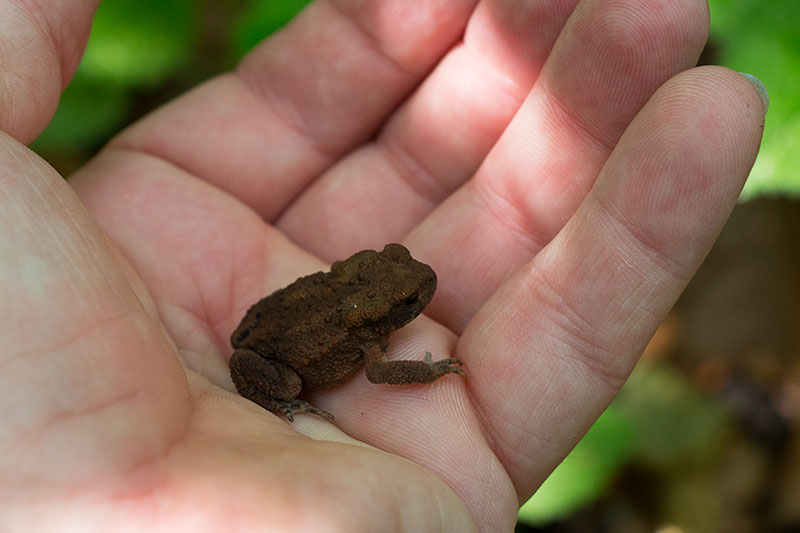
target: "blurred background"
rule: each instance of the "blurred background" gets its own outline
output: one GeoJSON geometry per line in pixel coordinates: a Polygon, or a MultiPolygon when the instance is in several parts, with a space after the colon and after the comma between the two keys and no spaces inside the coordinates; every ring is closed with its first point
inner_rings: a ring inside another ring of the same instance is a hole
{"type": "MultiPolygon", "coordinates": [[[[711,0],[712,32],[700,63],[723,65],[758,76],[767,86],[771,99],[762,148],[740,202],[706,262],[651,343],[628,384],[587,435],[521,511],[517,532],[651,532],[655,530],[705,532],[800,532],[800,252],[800,206],[797,201],[800,184],[800,44],[800,10],[796,0],[711,0]]],[[[81,165],[124,126],[221,70],[230,69],[256,43],[288,22],[308,2],[300,0],[104,0],[98,10],[85,56],[50,125],[31,146],[65,176],[81,165]]]]}

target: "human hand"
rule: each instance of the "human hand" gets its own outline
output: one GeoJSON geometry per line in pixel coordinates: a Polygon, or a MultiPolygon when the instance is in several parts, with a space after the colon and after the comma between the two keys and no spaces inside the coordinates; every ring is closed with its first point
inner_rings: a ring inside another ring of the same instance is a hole
{"type": "MultiPolygon", "coordinates": [[[[0,528],[78,524],[85,529],[160,528],[310,530],[509,530],[519,503],[532,493],[612,399],[647,341],[708,250],[737,197],[757,150],[763,118],[760,98],[741,76],[721,68],[691,68],[704,42],[708,23],[705,4],[686,0],[655,6],[630,1],[580,3],[562,1],[543,6],[496,3],[316,3],[288,28],[251,53],[236,72],[213,79],[130,128],[70,180],[82,204],[47,166],[8,136],[0,144],[2,256],[2,447],[0,528]],[[362,248],[401,241],[438,272],[439,290],[425,315],[395,334],[390,350],[392,358],[456,355],[464,360],[468,380],[453,376],[425,386],[372,386],[361,373],[341,387],[313,395],[313,403],[336,414],[336,427],[314,416],[297,415],[293,427],[234,394],[227,372],[228,337],[249,305],[272,290],[362,248]],[[112,238],[107,242],[83,204],[112,238]]],[[[93,2],[63,8],[54,2],[39,13],[16,11],[17,28],[40,28],[43,20],[59,32],[30,32],[43,46],[1,44],[17,79],[40,80],[31,91],[10,85],[15,100],[0,99],[2,128],[23,142],[31,139],[52,109],[54,91],[74,68],[93,2]],[[8,111],[7,101],[27,102],[8,111]]]]}

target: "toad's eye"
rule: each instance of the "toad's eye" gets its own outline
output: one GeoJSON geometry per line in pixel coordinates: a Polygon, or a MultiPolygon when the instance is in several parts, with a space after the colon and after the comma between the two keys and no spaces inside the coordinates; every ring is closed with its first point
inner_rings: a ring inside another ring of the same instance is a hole
{"type": "Polygon", "coordinates": [[[417,303],[419,298],[417,293],[412,294],[409,298],[404,301],[405,305],[409,306],[413,305],[417,303]]]}

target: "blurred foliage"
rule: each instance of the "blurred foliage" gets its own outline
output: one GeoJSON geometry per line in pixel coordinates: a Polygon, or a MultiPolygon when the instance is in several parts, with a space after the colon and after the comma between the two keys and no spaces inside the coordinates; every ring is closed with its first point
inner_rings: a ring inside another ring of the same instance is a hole
{"type": "Polygon", "coordinates": [[[797,0],[774,0],[767,2],[752,0],[710,0],[711,18],[710,40],[715,45],[717,57],[715,62],[739,71],[753,74],[764,83],[770,93],[770,107],[767,115],[762,147],[742,197],[749,198],[759,194],[787,193],[793,195],[800,193],[800,165],[796,164],[800,134],[800,92],[796,75],[800,70],[800,11],[797,0]]]}
{"type": "MultiPolygon", "coordinates": [[[[189,0],[106,0],[101,3],[95,16],[87,49],[72,81],[63,94],[57,111],[50,124],[32,144],[32,148],[52,161],[66,156],[81,159],[87,158],[113,135],[138,115],[143,100],[184,76],[204,59],[198,51],[202,46],[202,16],[211,4],[189,0]]],[[[224,35],[222,57],[224,66],[233,63],[266,36],[283,26],[307,4],[309,0],[266,0],[230,1],[215,2],[213,12],[219,17],[207,25],[224,35]]]]}
{"type": "Polygon", "coordinates": [[[181,69],[191,55],[196,27],[196,16],[194,4],[191,0],[106,0],[100,4],[93,23],[89,45],[86,50],[80,66],[81,76],[119,86],[135,88],[153,88],[181,69]]]}
{"type": "Polygon", "coordinates": [[[87,49],[72,81],[63,94],[58,108],[50,124],[31,145],[34,150],[45,155],[68,152],[89,152],[100,146],[129,120],[135,97],[139,91],[153,90],[175,75],[187,62],[192,53],[196,26],[196,13],[191,0],[107,0],[100,4],[94,20],[87,49]]]}
{"type": "Polygon", "coordinates": [[[621,465],[631,458],[636,437],[631,417],[622,412],[616,402],[606,410],[568,456],[547,479],[532,498],[522,506],[519,512],[519,520],[524,523],[538,525],[567,516],[579,508],[590,503],[601,495],[617,474],[621,465]]]}
{"type": "Polygon", "coordinates": [[[705,463],[718,452],[723,442],[724,431],[730,421],[726,410],[719,401],[698,392],[695,386],[681,373],[666,364],[656,364],[646,361],[640,363],[618,396],[617,403],[623,416],[627,416],[635,428],[632,460],[650,469],[670,470],[677,466],[695,463],[705,463]]]}
{"type": "Polygon", "coordinates": [[[600,497],[626,464],[637,463],[647,470],[666,471],[680,471],[683,467],[705,462],[719,452],[729,420],[726,411],[717,401],[702,394],[680,373],[666,365],[645,361],[638,366],[616,399],[602,415],[568,456],[547,479],[536,493],[520,510],[519,522],[534,525],[539,525],[563,518],[600,497]]]}
{"type": "Polygon", "coordinates": [[[55,154],[67,152],[81,153],[88,149],[99,146],[123,125],[128,120],[131,104],[131,96],[125,88],[114,84],[100,82],[78,72],[62,95],[58,108],[50,124],[31,145],[34,150],[49,159],[55,154]]]}
{"type": "Polygon", "coordinates": [[[251,0],[236,18],[233,26],[232,39],[234,53],[240,57],[261,41],[265,37],[283,26],[297,14],[300,9],[310,2],[310,0],[251,0]]]}

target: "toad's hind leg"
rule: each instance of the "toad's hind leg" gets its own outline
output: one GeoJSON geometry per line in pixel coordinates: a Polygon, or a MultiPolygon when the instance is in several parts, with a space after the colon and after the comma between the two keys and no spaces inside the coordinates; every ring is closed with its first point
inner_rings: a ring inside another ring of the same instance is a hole
{"type": "Polygon", "coordinates": [[[465,377],[465,371],[459,366],[463,363],[457,358],[448,358],[436,361],[432,361],[430,352],[426,352],[424,360],[420,361],[403,360],[397,361],[386,361],[384,351],[378,344],[367,350],[366,356],[366,374],[369,381],[373,383],[400,384],[423,383],[430,383],[447,374],[455,373],[465,377]]]}
{"type": "Polygon", "coordinates": [[[254,402],[275,414],[285,415],[289,421],[293,421],[293,415],[299,413],[310,413],[332,420],[333,416],[324,410],[314,407],[307,402],[296,398],[302,388],[302,381],[299,375],[289,366],[276,360],[264,358],[252,350],[238,349],[232,354],[229,365],[232,379],[240,395],[254,402]]]}

